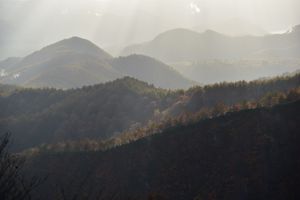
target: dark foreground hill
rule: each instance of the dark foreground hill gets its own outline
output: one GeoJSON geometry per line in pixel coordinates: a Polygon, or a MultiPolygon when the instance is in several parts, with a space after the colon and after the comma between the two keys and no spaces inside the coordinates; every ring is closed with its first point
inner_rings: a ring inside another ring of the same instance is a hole
{"type": "Polygon", "coordinates": [[[256,200],[265,199],[282,200],[286,199],[295,200],[300,198],[298,187],[300,183],[300,160],[298,154],[300,150],[299,144],[300,140],[299,130],[300,116],[300,101],[278,106],[272,108],[265,108],[241,111],[236,113],[232,113],[213,119],[203,120],[187,125],[180,125],[166,130],[161,134],[149,137],[127,145],[104,152],[84,152],[78,153],[42,154],[32,158],[28,164],[28,168],[31,173],[40,176],[48,175],[47,181],[39,189],[36,195],[43,199],[53,199],[56,192],[63,188],[68,197],[77,194],[83,199],[89,195],[91,199],[96,199],[96,195],[100,190],[104,200],[113,195],[115,199],[125,199],[129,197],[133,199],[144,199],[151,194],[155,194],[162,199],[173,199],[184,200],[189,199],[236,200],[243,199],[256,200]]]}

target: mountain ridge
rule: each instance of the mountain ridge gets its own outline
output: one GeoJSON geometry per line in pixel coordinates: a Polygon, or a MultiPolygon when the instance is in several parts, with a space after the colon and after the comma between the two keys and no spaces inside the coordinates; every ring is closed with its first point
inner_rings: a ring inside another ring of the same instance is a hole
{"type": "Polygon", "coordinates": [[[122,65],[127,65],[117,62],[123,59],[113,57],[90,41],[77,37],[65,39],[45,47],[40,50],[33,53],[22,59],[16,61],[9,65],[7,61],[0,62],[0,67],[1,73],[0,82],[7,84],[15,84],[28,87],[52,87],[62,89],[78,88],[83,86],[96,84],[114,80],[121,77],[130,76],[146,81],[159,87],[170,89],[181,89],[190,87],[195,83],[182,76],[166,65],[155,59],[148,57],[131,57],[122,60],[131,60],[131,64],[136,67],[137,72],[132,70],[125,72],[122,69],[122,65]],[[164,76],[157,76],[151,72],[151,69],[155,69],[158,74],[164,74],[164,76]],[[145,62],[148,63],[147,67],[143,67],[145,62]],[[118,63],[118,66],[113,66],[112,63],[118,63]],[[169,81],[164,80],[169,79],[169,81]]]}
{"type": "Polygon", "coordinates": [[[4,89],[4,96],[0,96],[0,131],[3,132],[11,131],[14,135],[14,147],[18,150],[29,148],[46,143],[55,143],[62,140],[79,140],[84,138],[91,139],[108,139],[112,137],[117,136],[129,130],[133,130],[143,126],[152,120],[162,120],[166,117],[178,117],[185,113],[196,114],[212,109],[219,104],[229,107],[242,102],[256,102],[270,93],[275,94],[273,102],[279,101],[281,96],[286,96],[286,92],[299,87],[299,80],[300,74],[289,77],[286,76],[265,81],[226,83],[192,88],[186,91],[182,90],[172,91],[164,89],[156,88],[152,85],[134,78],[126,77],[105,83],[92,86],[88,86],[78,89],[67,90],[43,89],[35,89],[21,88],[17,90],[4,89]]]}
{"type": "Polygon", "coordinates": [[[164,32],[160,34],[153,39],[145,43],[125,47],[121,54],[123,56],[132,54],[134,53],[147,55],[169,63],[180,61],[195,61],[203,59],[235,59],[246,58],[255,52],[269,48],[280,48],[289,47],[300,41],[299,26],[295,26],[291,33],[276,34],[272,34],[261,36],[239,36],[235,37],[222,34],[210,30],[200,33],[187,29],[175,29],[164,32]]]}

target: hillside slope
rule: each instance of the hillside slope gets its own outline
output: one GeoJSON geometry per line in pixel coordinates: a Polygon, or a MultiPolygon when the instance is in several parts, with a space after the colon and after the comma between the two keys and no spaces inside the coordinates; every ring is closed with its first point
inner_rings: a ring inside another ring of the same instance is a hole
{"type": "MultiPolygon", "coordinates": [[[[220,103],[226,106],[232,106],[239,103],[248,102],[252,101],[256,102],[266,95],[278,92],[283,93],[300,86],[300,75],[296,75],[291,77],[278,78],[265,81],[228,83],[226,84],[219,84],[193,88],[186,91],[170,91],[162,89],[158,89],[144,82],[131,78],[123,78],[109,83],[86,87],[81,89],[62,91],[64,90],[46,89],[20,89],[10,92],[4,96],[0,96],[0,132],[5,132],[9,131],[13,133],[14,145],[12,146],[18,150],[22,150],[46,143],[54,143],[62,141],[86,139],[107,139],[119,135],[125,131],[139,127],[146,124],[151,120],[160,120],[166,117],[179,116],[184,113],[197,113],[203,110],[211,109],[220,103]]],[[[273,102],[279,101],[280,93],[273,102]]]]}
{"type": "Polygon", "coordinates": [[[194,82],[187,79],[180,74],[169,66],[159,61],[149,57],[141,55],[132,55],[127,57],[120,57],[112,60],[112,65],[115,69],[123,74],[139,79],[152,84],[157,87],[167,88],[172,89],[179,89],[177,88],[186,89],[198,83],[194,82]]]}
{"type": "Polygon", "coordinates": [[[31,147],[45,143],[57,142],[67,140],[87,138],[106,139],[115,136],[128,129],[145,123],[152,118],[156,110],[163,110],[175,101],[177,93],[169,92],[165,90],[156,88],[138,80],[126,77],[109,83],[86,87],[81,89],[64,91],[51,89],[25,89],[14,92],[7,96],[0,96],[0,132],[5,132],[9,131],[13,133],[14,147],[18,150],[31,147]]]}
{"type": "Polygon", "coordinates": [[[298,189],[300,174],[299,146],[300,138],[298,133],[299,129],[300,118],[298,114],[300,110],[300,101],[292,103],[278,106],[273,108],[264,109],[247,110],[208,120],[204,120],[185,126],[178,126],[165,131],[161,134],[149,137],[136,142],[113,149],[106,152],[91,152],[51,154],[43,154],[33,158],[28,165],[30,171],[37,175],[51,174],[45,185],[39,189],[43,199],[51,199],[54,192],[49,192],[48,188],[64,187],[68,195],[73,194],[84,180],[82,191],[88,191],[93,200],[100,187],[103,192],[104,198],[108,194],[115,194],[115,199],[123,199],[127,196],[145,200],[149,194],[159,194],[160,199],[215,199],[219,200],[226,199],[254,199],[258,200],[269,199],[281,200],[286,199],[297,200],[300,196],[298,189]]]}
{"type": "Polygon", "coordinates": [[[142,56],[133,56],[121,58],[114,58],[91,42],[82,38],[72,37],[48,46],[23,58],[11,58],[0,62],[0,82],[6,84],[11,84],[20,85],[25,87],[44,88],[46,87],[62,89],[78,88],[85,86],[108,82],[122,77],[129,76],[142,80],[161,88],[170,89],[185,89],[195,84],[195,83],[182,76],[170,67],[163,63],[150,57],[142,56]]]}
{"type": "Polygon", "coordinates": [[[46,47],[24,58],[13,66],[7,67],[4,70],[7,75],[1,78],[1,83],[11,84],[15,84],[30,87],[51,87],[64,89],[68,88],[72,88],[109,81],[121,77],[121,75],[110,66],[107,61],[113,58],[91,42],[77,37],[66,39],[46,47]]]}

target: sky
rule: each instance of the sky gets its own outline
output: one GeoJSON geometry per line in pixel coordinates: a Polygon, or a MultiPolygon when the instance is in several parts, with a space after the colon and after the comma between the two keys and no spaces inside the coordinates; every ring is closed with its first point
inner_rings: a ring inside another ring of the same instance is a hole
{"type": "Polygon", "coordinates": [[[133,43],[137,43],[149,40],[164,31],[175,28],[186,28],[198,30],[203,30],[209,28],[216,28],[230,20],[233,24],[237,21],[241,23],[254,25],[268,32],[276,32],[281,31],[300,23],[300,0],[125,0],[8,0],[0,0],[0,59],[10,56],[23,56],[48,44],[66,38],[74,36],[83,37],[92,41],[101,47],[108,49],[113,53],[118,51],[120,48],[133,43]]]}

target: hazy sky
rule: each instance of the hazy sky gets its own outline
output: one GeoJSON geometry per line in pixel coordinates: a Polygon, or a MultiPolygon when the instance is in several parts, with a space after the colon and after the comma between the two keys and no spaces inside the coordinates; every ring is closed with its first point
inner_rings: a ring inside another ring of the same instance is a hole
{"type": "Polygon", "coordinates": [[[208,27],[213,24],[223,23],[227,20],[236,19],[244,20],[257,25],[268,31],[278,31],[300,23],[300,0],[0,0],[0,58],[8,56],[21,56],[54,41],[75,35],[87,38],[95,42],[100,46],[112,49],[132,43],[144,41],[152,38],[157,34],[168,29],[180,27],[191,28],[199,26],[208,27]]]}

